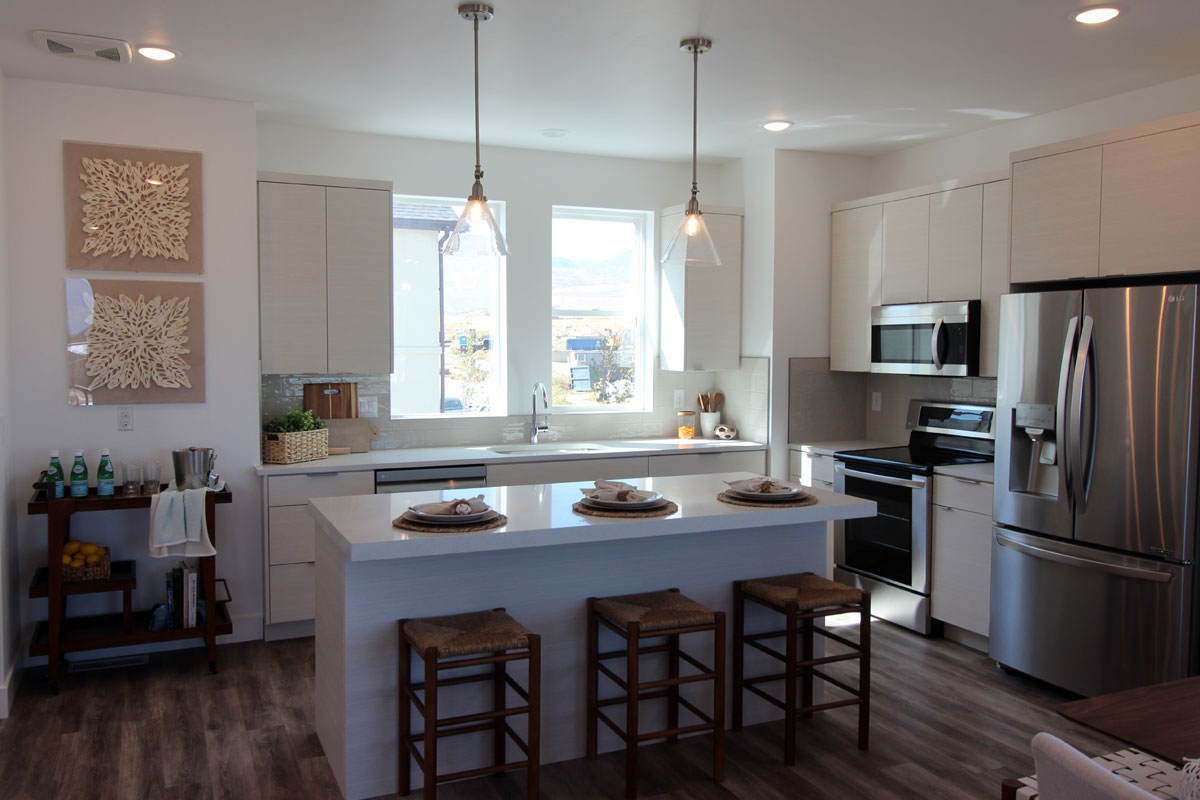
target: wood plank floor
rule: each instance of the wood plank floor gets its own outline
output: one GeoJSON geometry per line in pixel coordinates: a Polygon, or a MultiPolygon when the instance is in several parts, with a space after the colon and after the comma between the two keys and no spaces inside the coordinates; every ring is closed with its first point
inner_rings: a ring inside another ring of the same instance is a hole
{"type": "MultiPolygon", "coordinates": [[[[254,642],[220,647],[220,674],[210,675],[200,650],[155,655],[148,667],[67,674],[58,697],[47,693],[40,669],[27,671],[10,717],[0,721],[0,796],[7,800],[185,798],[340,798],[313,727],[313,639],[276,642],[254,642]]],[[[763,800],[790,798],[996,798],[1001,778],[1032,773],[1029,739],[1039,730],[1051,730],[1092,755],[1119,749],[1121,745],[1062,718],[1053,709],[1070,697],[1035,682],[1000,672],[984,655],[943,640],[928,640],[878,621],[873,626],[873,701],[870,752],[855,749],[855,710],[833,710],[801,722],[797,765],[785,768],[780,759],[782,723],[767,723],[727,737],[727,779],[721,787],[709,781],[709,739],[701,737],[642,747],[641,797],[651,800],[697,798],[763,800]]],[[[593,762],[577,760],[543,768],[545,798],[617,798],[623,795],[622,760],[614,753],[593,762]]],[[[521,774],[443,786],[439,796],[450,800],[523,798],[524,778],[521,774]]]]}

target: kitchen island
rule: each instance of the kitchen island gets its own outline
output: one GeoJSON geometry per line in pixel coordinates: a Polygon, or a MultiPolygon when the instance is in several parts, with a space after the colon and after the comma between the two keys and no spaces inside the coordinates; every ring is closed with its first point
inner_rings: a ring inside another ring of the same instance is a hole
{"type": "MultiPolygon", "coordinates": [[[[874,516],[875,503],[817,490],[818,504],[809,507],[766,509],[729,505],[715,499],[727,481],[750,477],[747,473],[639,479],[631,482],[673,500],[680,510],[668,517],[635,519],[583,516],[571,510],[586,482],[488,488],[466,492],[421,492],[312,499],[309,508],[317,524],[316,729],[341,790],[347,798],[362,798],[397,792],[397,620],[501,607],[542,637],[542,762],[546,763],[580,757],[584,753],[585,603],[589,596],[613,595],[674,587],[712,608],[732,611],[732,580],[808,570],[824,572],[826,521],[874,516]],[[412,504],[477,493],[509,520],[505,527],[480,532],[424,534],[395,529],[390,522],[412,504]]],[[[490,751],[489,739],[469,736],[445,740],[439,747],[439,764],[445,771],[479,765],[490,751]]],[[[440,713],[450,715],[487,709],[490,695],[460,688],[440,698],[440,713]]],[[[747,723],[774,718],[774,709],[762,702],[746,703],[747,723]]],[[[700,638],[684,644],[702,660],[711,656],[711,643],[700,638]]],[[[617,737],[602,729],[600,750],[617,749],[617,737]]],[[[748,613],[747,629],[765,629],[769,619],[748,613]]],[[[747,657],[747,670],[760,666],[747,657]]]]}

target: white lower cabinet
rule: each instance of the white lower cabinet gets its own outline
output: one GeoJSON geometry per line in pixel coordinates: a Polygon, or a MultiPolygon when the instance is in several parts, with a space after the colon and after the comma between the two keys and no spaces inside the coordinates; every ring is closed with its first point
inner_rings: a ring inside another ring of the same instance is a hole
{"type": "Polygon", "coordinates": [[[938,475],[934,479],[934,505],[931,523],[932,543],[932,576],[931,605],[934,618],[982,636],[988,636],[990,589],[990,568],[992,523],[990,512],[991,484],[983,482],[972,485],[951,477],[938,475]],[[988,514],[942,504],[948,496],[961,505],[978,506],[986,492],[988,514]]]}
{"type": "Polygon", "coordinates": [[[270,618],[272,623],[290,622],[315,618],[315,562],[269,566],[269,580],[270,618]]]}
{"type": "Polygon", "coordinates": [[[534,462],[487,465],[487,486],[527,485],[560,482],[642,478],[648,476],[647,458],[643,456],[632,457],[534,462]]]}
{"type": "Polygon", "coordinates": [[[762,450],[746,453],[693,453],[652,456],[648,457],[649,477],[657,477],[708,474],[728,472],[748,472],[763,473],[765,465],[765,454],[762,450]]]}
{"type": "Polygon", "coordinates": [[[349,472],[331,472],[267,477],[265,481],[266,515],[264,589],[266,624],[274,624],[314,619],[315,615],[315,523],[308,511],[309,498],[369,494],[374,494],[374,470],[349,472]]]}

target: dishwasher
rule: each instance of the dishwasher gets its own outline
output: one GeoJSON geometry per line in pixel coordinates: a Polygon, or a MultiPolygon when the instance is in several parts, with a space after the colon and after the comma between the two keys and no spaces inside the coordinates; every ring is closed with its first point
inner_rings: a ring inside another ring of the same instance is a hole
{"type": "Polygon", "coordinates": [[[407,468],[380,470],[375,470],[375,494],[435,490],[454,490],[481,487],[486,486],[486,468],[483,464],[471,465],[421,468],[407,468]]]}

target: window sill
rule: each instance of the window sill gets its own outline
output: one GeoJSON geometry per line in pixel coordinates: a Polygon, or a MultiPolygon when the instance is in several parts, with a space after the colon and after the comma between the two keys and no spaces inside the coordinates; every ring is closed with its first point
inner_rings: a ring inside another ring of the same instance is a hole
{"type": "Polygon", "coordinates": [[[545,411],[539,410],[538,414],[547,413],[553,416],[609,415],[614,414],[646,414],[653,413],[653,409],[637,408],[570,407],[552,407],[545,411]]]}
{"type": "Polygon", "coordinates": [[[501,412],[469,413],[451,413],[420,415],[391,416],[389,419],[394,422],[407,421],[454,421],[504,418],[510,415],[501,412]]]}

